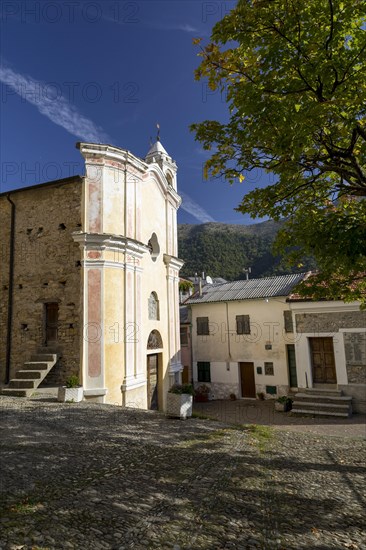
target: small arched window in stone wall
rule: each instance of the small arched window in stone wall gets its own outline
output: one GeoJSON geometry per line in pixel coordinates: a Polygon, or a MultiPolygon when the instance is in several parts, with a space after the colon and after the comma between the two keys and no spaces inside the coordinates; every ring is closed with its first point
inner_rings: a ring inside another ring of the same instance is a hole
{"type": "Polygon", "coordinates": [[[150,295],[148,302],[148,316],[149,320],[159,320],[159,303],[157,295],[154,291],[150,295]]]}
{"type": "Polygon", "coordinates": [[[153,330],[150,334],[148,339],[147,348],[148,350],[152,350],[159,349],[163,348],[163,344],[162,339],[160,334],[158,330],[153,330]]]}

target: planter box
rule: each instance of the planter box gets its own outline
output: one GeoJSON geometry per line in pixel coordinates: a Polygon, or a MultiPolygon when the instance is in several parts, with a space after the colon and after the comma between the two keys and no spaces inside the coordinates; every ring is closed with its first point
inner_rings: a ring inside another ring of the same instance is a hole
{"type": "Polygon", "coordinates": [[[67,386],[63,386],[58,388],[58,395],[57,400],[60,402],[81,402],[83,399],[83,387],[69,388],[65,387],[67,386]]]}
{"type": "Polygon", "coordinates": [[[291,401],[289,402],[281,403],[276,401],[275,404],[275,410],[279,412],[287,412],[291,410],[292,409],[292,405],[291,401]]]}
{"type": "Polygon", "coordinates": [[[167,403],[166,416],[178,418],[185,419],[192,416],[192,412],[193,396],[188,394],[179,394],[167,393],[167,403]]]}

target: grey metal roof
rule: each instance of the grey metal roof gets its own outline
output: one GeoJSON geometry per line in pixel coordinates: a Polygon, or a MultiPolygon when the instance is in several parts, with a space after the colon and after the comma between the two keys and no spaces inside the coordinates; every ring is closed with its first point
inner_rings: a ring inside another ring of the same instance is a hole
{"type": "Polygon", "coordinates": [[[261,278],[255,279],[243,280],[215,285],[205,285],[202,290],[202,296],[197,292],[188,299],[184,304],[192,304],[252,299],[282,296],[288,296],[296,285],[304,279],[307,273],[302,273],[271,277],[261,278]]]}

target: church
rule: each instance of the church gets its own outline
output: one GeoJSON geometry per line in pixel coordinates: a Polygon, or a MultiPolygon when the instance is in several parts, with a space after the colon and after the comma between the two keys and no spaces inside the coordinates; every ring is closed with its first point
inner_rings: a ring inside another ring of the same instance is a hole
{"type": "Polygon", "coordinates": [[[177,189],[177,166],[158,138],[143,160],[126,150],[114,146],[91,143],[78,143],[77,147],[85,161],[85,174],[0,194],[0,209],[2,222],[1,303],[0,317],[1,329],[0,374],[3,391],[10,395],[30,395],[37,386],[61,386],[72,376],[78,376],[85,400],[149,409],[164,410],[167,391],[172,384],[181,380],[179,313],[179,271],[183,263],[178,257],[177,242],[177,211],[181,202],[177,189]],[[48,365],[44,376],[37,374],[34,365],[42,361],[48,365]]]}

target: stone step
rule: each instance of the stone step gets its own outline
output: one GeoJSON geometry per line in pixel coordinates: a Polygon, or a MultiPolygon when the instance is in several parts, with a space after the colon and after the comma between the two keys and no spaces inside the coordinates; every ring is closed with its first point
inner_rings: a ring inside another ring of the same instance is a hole
{"type": "Polygon", "coordinates": [[[344,412],[349,414],[351,410],[350,403],[344,404],[323,403],[309,402],[302,402],[294,401],[292,410],[296,409],[309,410],[315,410],[323,412],[344,412]]]}
{"type": "Polygon", "coordinates": [[[31,362],[25,362],[23,366],[23,370],[48,370],[52,365],[52,363],[50,362],[37,362],[33,361],[31,362]]]}
{"type": "Polygon", "coordinates": [[[321,411],[317,409],[313,410],[309,409],[300,409],[298,408],[294,409],[293,407],[290,414],[299,414],[306,415],[319,416],[323,416],[342,417],[347,418],[351,415],[350,414],[345,412],[339,412],[321,411]]]}
{"type": "Polygon", "coordinates": [[[15,389],[5,388],[1,390],[1,394],[6,396],[15,397],[26,397],[30,396],[33,392],[33,390],[19,389],[15,389]]]}
{"type": "Polygon", "coordinates": [[[33,379],[39,381],[39,379],[43,378],[45,374],[45,370],[21,370],[16,373],[15,379],[33,379]]]}
{"type": "Polygon", "coordinates": [[[40,382],[40,380],[36,380],[32,379],[33,380],[25,379],[11,379],[9,383],[9,389],[35,389],[38,385],[40,382]]]}
{"type": "Polygon", "coordinates": [[[342,391],[337,389],[329,389],[313,388],[309,388],[303,389],[301,388],[299,392],[300,393],[305,393],[311,395],[327,396],[325,395],[333,396],[340,396],[342,395],[342,391]]]}
{"type": "Polygon", "coordinates": [[[352,397],[348,396],[332,396],[326,395],[324,396],[314,395],[303,393],[297,393],[294,398],[294,400],[304,402],[311,401],[319,403],[347,403],[352,401],[352,397]]]}
{"type": "Polygon", "coordinates": [[[43,354],[33,354],[31,357],[31,362],[56,362],[57,356],[58,355],[50,353],[47,353],[43,354]]]}
{"type": "Polygon", "coordinates": [[[49,354],[35,354],[31,356],[31,361],[25,362],[22,369],[15,374],[15,378],[10,380],[8,387],[1,390],[1,394],[16,397],[29,397],[44,379],[48,373],[56,363],[57,359],[57,354],[47,353],[49,354]]]}

